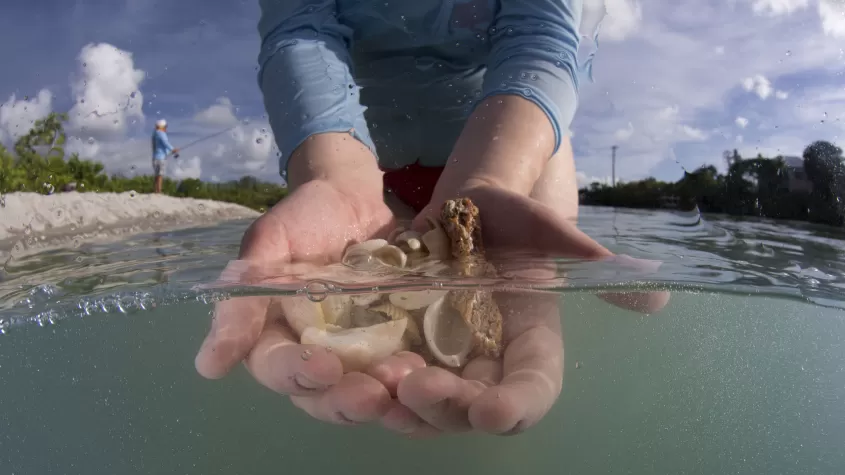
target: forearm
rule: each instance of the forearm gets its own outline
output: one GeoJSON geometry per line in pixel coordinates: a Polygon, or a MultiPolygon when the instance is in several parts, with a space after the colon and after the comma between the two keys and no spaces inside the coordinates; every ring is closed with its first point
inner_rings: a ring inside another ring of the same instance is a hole
{"type": "Polygon", "coordinates": [[[522,194],[528,194],[543,171],[553,152],[555,140],[553,129],[545,113],[533,103],[521,97],[513,95],[497,95],[488,98],[479,104],[470,118],[456,144],[433,195],[452,194],[461,189],[481,185],[491,185],[522,194]]]}

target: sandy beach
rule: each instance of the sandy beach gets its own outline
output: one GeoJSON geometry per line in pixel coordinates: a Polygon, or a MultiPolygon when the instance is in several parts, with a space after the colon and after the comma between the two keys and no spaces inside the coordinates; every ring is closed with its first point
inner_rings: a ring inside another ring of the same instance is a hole
{"type": "Polygon", "coordinates": [[[69,192],[50,195],[31,193],[12,193],[0,196],[0,255],[23,253],[59,247],[75,247],[85,242],[117,238],[137,233],[205,225],[227,220],[256,218],[260,213],[246,207],[232,203],[129,192],[123,193],[88,193],[69,192]]]}

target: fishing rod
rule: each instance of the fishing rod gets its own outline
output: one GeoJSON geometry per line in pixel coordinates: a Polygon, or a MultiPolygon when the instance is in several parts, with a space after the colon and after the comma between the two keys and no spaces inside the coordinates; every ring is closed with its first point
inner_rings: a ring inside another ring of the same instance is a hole
{"type": "MultiPolygon", "coordinates": [[[[181,151],[187,148],[220,135],[236,128],[239,124],[214,133],[207,136],[202,137],[191,142],[184,146],[180,147],[176,147],[177,150],[181,151]]],[[[179,153],[172,154],[174,159],[179,159],[179,153]]]]}

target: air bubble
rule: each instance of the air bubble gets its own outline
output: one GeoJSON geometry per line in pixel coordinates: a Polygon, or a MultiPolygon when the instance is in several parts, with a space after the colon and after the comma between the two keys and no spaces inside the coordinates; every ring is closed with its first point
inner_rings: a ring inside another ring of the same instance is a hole
{"type": "Polygon", "coordinates": [[[317,281],[310,281],[305,287],[305,293],[309,300],[316,302],[320,302],[326,299],[328,295],[328,290],[325,284],[321,282],[317,281]]]}

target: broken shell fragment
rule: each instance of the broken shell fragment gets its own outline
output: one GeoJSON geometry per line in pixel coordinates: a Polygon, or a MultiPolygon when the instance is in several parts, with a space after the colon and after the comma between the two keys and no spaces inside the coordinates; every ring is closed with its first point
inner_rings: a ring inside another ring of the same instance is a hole
{"type": "Polygon", "coordinates": [[[352,301],[350,297],[345,295],[330,295],[320,303],[323,313],[325,323],[347,328],[351,326],[352,301]]]}
{"type": "Polygon", "coordinates": [[[353,295],[350,297],[354,306],[361,307],[365,307],[370,305],[376,302],[381,299],[381,295],[376,293],[370,293],[366,294],[358,295],[353,295]]]}
{"type": "Polygon", "coordinates": [[[352,324],[356,327],[367,327],[386,322],[386,315],[381,314],[365,307],[355,306],[352,311],[352,324]]]}
{"type": "Polygon", "coordinates": [[[322,330],[326,328],[326,323],[324,313],[322,307],[319,303],[300,297],[288,297],[280,299],[280,303],[283,313],[288,324],[297,334],[301,334],[306,328],[311,327],[322,330]]]}
{"type": "Polygon", "coordinates": [[[351,245],[347,248],[342,258],[341,262],[345,265],[355,267],[365,266],[371,262],[374,252],[389,244],[385,239],[374,239],[351,245]]]}
{"type": "Polygon", "coordinates": [[[407,320],[407,328],[406,333],[413,345],[420,345],[423,341],[419,328],[413,316],[406,310],[393,304],[388,302],[369,308],[370,311],[382,313],[394,321],[403,320],[407,320]]]}
{"type": "Polygon", "coordinates": [[[407,256],[404,251],[397,247],[392,245],[386,245],[372,252],[372,256],[374,257],[384,264],[390,266],[404,268],[407,263],[407,256]]]}
{"type": "Polygon", "coordinates": [[[445,260],[451,258],[451,242],[448,236],[443,229],[439,227],[435,227],[424,234],[421,238],[422,242],[428,251],[431,258],[441,260],[445,260]]]}
{"type": "Polygon", "coordinates": [[[422,235],[416,231],[411,230],[403,232],[397,236],[395,242],[404,252],[412,252],[419,251],[422,247],[421,239],[422,235]]]}
{"type": "Polygon", "coordinates": [[[473,347],[473,337],[470,329],[459,312],[448,304],[446,296],[443,296],[430,305],[424,314],[423,325],[424,337],[429,350],[436,359],[448,367],[459,368],[466,364],[473,347]]]}
{"type": "Polygon", "coordinates": [[[332,332],[312,327],[306,328],[301,335],[301,344],[312,344],[331,349],[333,353],[337,355],[343,364],[344,373],[364,370],[373,363],[408,348],[403,336],[409,321],[402,319],[363,328],[346,329],[332,332]]]}

